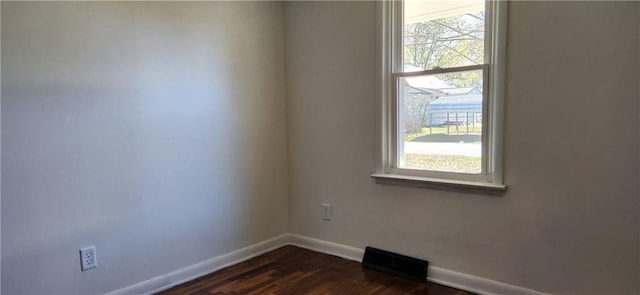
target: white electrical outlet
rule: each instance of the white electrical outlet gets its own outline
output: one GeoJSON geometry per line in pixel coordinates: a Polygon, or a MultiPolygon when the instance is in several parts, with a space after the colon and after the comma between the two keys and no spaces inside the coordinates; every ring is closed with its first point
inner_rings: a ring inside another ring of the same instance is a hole
{"type": "Polygon", "coordinates": [[[331,204],[327,203],[323,203],[322,206],[322,212],[321,210],[322,219],[327,221],[331,220],[332,216],[331,204]]]}
{"type": "Polygon", "coordinates": [[[95,246],[91,246],[80,249],[81,266],[81,270],[84,271],[98,267],[97,266],[97,259],[95,246]]]}

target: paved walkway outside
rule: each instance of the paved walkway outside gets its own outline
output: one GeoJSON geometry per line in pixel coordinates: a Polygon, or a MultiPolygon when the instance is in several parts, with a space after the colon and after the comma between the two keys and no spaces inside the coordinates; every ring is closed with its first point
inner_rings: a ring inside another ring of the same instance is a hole
{"type": "Polygon", "coordinates": [[[445,155],[459,155],[481,157],[481,143],[454,143],[444,142],[440,143],[434,142],[404,142],[404,153],[445,155]]]}

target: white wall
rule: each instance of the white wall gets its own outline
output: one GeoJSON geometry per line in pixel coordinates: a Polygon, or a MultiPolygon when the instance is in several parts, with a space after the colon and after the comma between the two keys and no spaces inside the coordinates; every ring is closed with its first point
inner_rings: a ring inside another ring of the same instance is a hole
{"type": "Polygon", "coordinates": [[[638,165],[639,135],[638,82],[639,76],[638,3],[554,2],[510,2],[506,91],[505,176],[509,191],[501,197],[378,185],[369,176],[375,169],[375,107],[378,102],[375,92],[375,2],[286,2],[285,23],[288,145],[289,153],[289,208],[291,232],[358,247],[370,245],[429,259],[433,265],[551,293],[572,294],[639,294],[640,269],[638,165]],[[320,217],[320,205],[324,201],[334,205],[334,220],[324,223],[320,217]]]}
{"type": "Polygon", "coordinates": [[[2,294],[98,294],[121,288],[287,232],[287,188],[282,16],[282,3],[234,3],[28,2],[2,2],[2,261],[2,294]],[[99,268],[83,273],[79,271],[79,247],[96,244],[99,268]]]}

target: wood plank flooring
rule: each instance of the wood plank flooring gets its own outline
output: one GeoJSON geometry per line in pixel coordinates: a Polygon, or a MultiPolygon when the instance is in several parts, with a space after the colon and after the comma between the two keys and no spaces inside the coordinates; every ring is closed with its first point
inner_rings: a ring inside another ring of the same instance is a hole
{"type": "Polygon", "coordinates": [[[271,252],[183,284],[159,293],[159,295],[228,295],[251,294],[419,294],[442,295],[471,295],[471,293],[432,283],[411,281],[361,267],[360,263],[292,246],[286,246],[271,252]]]}

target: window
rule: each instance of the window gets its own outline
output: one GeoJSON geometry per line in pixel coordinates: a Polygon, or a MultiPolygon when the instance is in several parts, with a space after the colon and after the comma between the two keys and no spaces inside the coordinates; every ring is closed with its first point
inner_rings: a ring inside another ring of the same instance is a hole
{"type": "Polygon", "coordinates": [[[460,0],[405,0],[401,1],[384,1],[379,3],[380,63],[380,81],[381,106],[379,161],[377,171],[373,176],[379,183],[394,184],[406,184],[442,188],[487,191],[501,191],[505,189],[502,180],[502,98],[504,90],[504,64],[506,9],[506,1],[460,0]]]}

